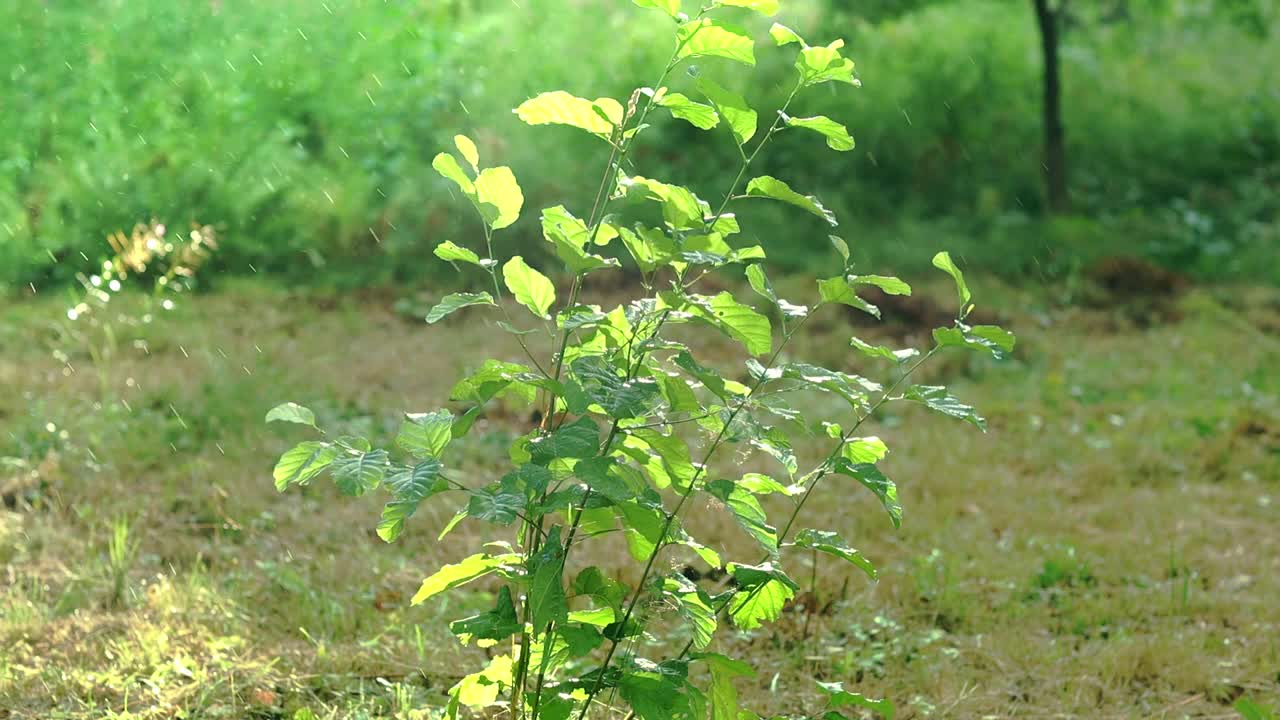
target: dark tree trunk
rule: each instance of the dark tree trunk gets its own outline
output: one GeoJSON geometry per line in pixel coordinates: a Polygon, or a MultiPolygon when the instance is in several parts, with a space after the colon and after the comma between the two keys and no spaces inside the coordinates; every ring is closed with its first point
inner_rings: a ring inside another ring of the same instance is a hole
{"type": "Polygon", "coordinates": [[[1043,89],[1044,167],[1049,209],[1053,212],[1062,212],[1068,209],[1069,201],[1066,164],[1065,137],[1061,109],[1061,82],[1059,57],[1060,9],[1050,8],[1050,0],[1033,0],[1040,32],[1044,67],[1043,89]]]}

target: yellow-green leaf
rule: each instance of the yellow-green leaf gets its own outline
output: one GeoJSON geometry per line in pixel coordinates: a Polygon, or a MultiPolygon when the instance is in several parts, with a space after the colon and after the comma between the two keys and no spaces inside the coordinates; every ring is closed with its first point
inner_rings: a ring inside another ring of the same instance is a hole
{"type": "Polygon", "coordinates": [[[513,256],[503,267],[503,275],[505,284],[518,301],[540,317],[546,317],[550,308],[554,304],[556,295],[554,285],[546,276],[527,265],[521,256],[513,256]]]}
{"type": "Polygon", "coordinates": [[[564,91],[553,91],[541,94],[521,104],[515,111],[519,118],[530,125],[553,124],[563,124],[582,129],[602,137],[607,137],[612,133],[614,126],[622,122],[625,111],[619,102],[610,98],[599,98],[593,102],[564,91]]]}
{"type": "Polygon", "coordinates": [[[517,557],[512,555],[489,556],[481,553],[469,556],[457,563],[446,565],[424,580],[420,588],[410,601],[414,605],[419,604],[439,593],[470,582],[492,572],[505,563],[517,557]]]}
{"type": "Polygon", "coordinates": [[[747,8],[758,12],[766,16],[772,16],[777,14],[780,8],[780,4],[779,0],[719,0],[719,5],[747,8]]]}
{"type": "Polygon", "coordinates": [[[826,138],[827,145],[831,148],[838,151],[848,151],[854,149],[855,143],[845,126],[825,116],[816,116],[805,118],[787,118],[787,126],[810,129],[821,134],[826,138]]]}
{"type": "Polygon", "coordinates": [[[679,47],[678,55],[679,59],[705,57],[721,57],[748,65],[755,66],[754,44],[749,34],[742,27],[704,17],[686,23],[680,26],[677,32],[679,47]]]}
{"type": "Polygon", "coordinates": [[[719,122],[719,116],[713,107],[692,101],[685,95],[678,93],[664,93],[659,95],[658,104],[668,109],[674,117],[683,119],[701,129],[708,130],[717,126],[719,122]]]}
{"type": "Polygon", "coordinates": [[[681,5],[681,0],[633,0],[634,5],[644,8],[652,8],[661,10],[673,17],[676,17],[680,11],[681,5]]]}
{"type": "Polygon", "coordinates": [[[464,158],[476,173],[479,171],[479,157],[478,150],[474,142],[466,136],[458,134],[454,139],[455,145],[464,158]]]}
{"type": "Polygon", "coordinates": [[[466,174],[453,155],[446,153],[438,153],[433,160],[432,166],[439,174],[452,181],[469,197],[475,198],[475,188],[473,182],[466,174]]]}
{"type": "Polygon", "coordinates": [[[758,118],[756,111],[750,108],[743,97],[724,88],[708,78],[703,77],[698,80],[698,89],[717,109],[729,125],[738,144],[742,145],[752,138],[757,130],[758,118]]]}
{"type": "Polygon", "coordinates": [[[476,196],[486,220],[494,230],[508,227],[518,219],[524,200],[522,192],[510,168],[506,167],[487,168],[479,174],[475,182],[476,196]]]}
{"type": "Polygon", "coordinates": [[[774,23],[770,30],[770,34],[776,45],[781,46],[792,43],[800,44],[804,48],[808,44],[793,30],[781,24],[774,23]]]}

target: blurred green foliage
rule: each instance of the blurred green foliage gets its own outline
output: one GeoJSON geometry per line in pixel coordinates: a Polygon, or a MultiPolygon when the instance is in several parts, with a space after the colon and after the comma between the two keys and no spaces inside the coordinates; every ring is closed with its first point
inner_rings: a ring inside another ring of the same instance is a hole
{"type": "MultiPolygon", "coordinates": [[[[520,178],[555,178],[525,188],[531,209],[565,193],[583,195],[604,159],[568,131],[551,141],[520,130],[506,111],[539,91],[564,86],[583,96],[625,97],[666,54],[661,14],[636,14],[615,4],[551,0],[493,3],[475,0],[286,2],[67,0],[0,4],[0,286],[63,284],[103,251],[108,233],[154,217],[180,229],[193,220],[217,226],[223,241],[217,271],[276,273],[296,282],[348,285],[420,279],[441,271],[428,249],[443,239],[474,240],[429,162],[458,129],[478,138],[482,155],[513,167],[520,178]],[[608,62],[572,50],[586,45],[617,48],[608,62]]],[[[1280,16],[1262,0],[1115,0],[1071,4],[1064,47],[1065,115],[1075,217],[1042,217],[1038,37],[1029,2],[1022,0],[791,0],[785,21],[803,33],[845,36],[865,85],[862,91],[803,108],[803,114],[829,114],[850,126],[859,148],[832,163],[810,135],[784,133],[763,172],[787,178],[851,219],[841,231],[863,257],[902,273],[944,244],[1010,277],[1054,278],[1073,272],[1099,255],[1131,253],[1203,277],[1280,282],[1277,185],[1280,181],[1280,16]]],[[[699,191],[714,197],[731,180],[690,143],[688,151],[637,153],[635,160],[645,175],[693,177],[699,191]]],[[[797,269],[825,261],[828,246],[819,221],[803,236],[781,235],[765,206],[753,220],[772,256],[797,269]]],[[[782,53],[760,49],[759,84],[775,90],[750,99],[766,119],[782,101],[787,67],[782,53]]],[[[667,123],[654,148],[700,132],[684,123],[667,123]]],[[[535,213],[516,225],[518,241],[538,249],[535,213]]],[[[688,93],[691,77],[670,84],[688,93]]],[[[717,77],[715,63],[697,69],[717,77]]]]}

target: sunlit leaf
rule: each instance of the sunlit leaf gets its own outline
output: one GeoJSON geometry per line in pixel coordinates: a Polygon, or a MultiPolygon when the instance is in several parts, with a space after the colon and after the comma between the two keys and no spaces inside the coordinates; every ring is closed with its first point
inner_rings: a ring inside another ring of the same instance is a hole
{"type": "Polygon", "coordinates": [[[546,317],[556,298],[554,285],[546,276],[526,264],[521,256],[513,256],[503,267],[504,282],[517,300],[539,317],[546,317]]]}
{"type": "Polygon", "coordinates": [[[745,29],[735,25],[706,17],[702,17],[683,24],[677,29],[677,41],[679,45],[678,58],[721,57],[748,65],[755,65],[754,42],[745,29]]]}
{"type": "Polygon", "coordinates": [[[780,8],[780,4],[779,0],[716,0],[720,5],[725,6],[743,7],[754,10],[766,16],[771,16],[776,15],[780,8]]]}
{"type": "Polygon", "coordinates": [[[510,168],[504,167],[486,168],[480,173],[475,182],[477,200],[485,217],[491,228],[500,229],[509,226],[518,219],[524,200],[522,192],[510,168]]]}
{"type": "Polygon", "coordinates": [[[305,484],[329,466],[337,456],[338,450],[329,443],[315,441],[306,441],[285,452],[274,467],[273,473],[276,489],[281,492],[291,484],[305,484]]]}
{"type": "Polygon", "coordinates": [[[823,219],[833,226],[838,224],[833,213],[826,209],[817,198],[799,194],[783,181],[770,176],[761,176],[749,181],[747,188],[747,195],[755,197],[767,197],[791,204],[803,209],[823,219]]]}
{"type": "Polygon", "coordinates": [[[440,457],[451,438],[451,428],[453,421],[453,414],[446,409],[428,413],[407,414],[396,440],[397,445],[419,458],[436,458],[440,457]]]}
{"type": "Polygon", "coordinates": [[[878,307],[858,296],[853,286],[846,277],[833,277],[835,278],[820,279],[818,283],[821,296],[824,302],[834,302],[844,304],[866,312],[880,319],[881,315],[878,307]]]}
{"type": "Polygon", "coordinates": [[[700,129],[709,130],[717,126],[719,122],[719,115],[713,107],[692,101],[685,95],[678,93],[664,93],[660,98],[657,104],[668,109],[673,116],[687,121],[700,129]]]}
{"type": "Polygon", "coordinates": [[[473,182],[463,170],[453,155],[443,152],[436,155],[432,164],[433,168],[442,176],[452,181],[469,197],[475,198],[475,187],[473,182]]]}
{"type": "Polygon", "coordinates": [[[936,254],[933,259],[933,265],[947,273],[952,277],[955,283],[960,300],[962,311],[970,304],[971,295],[962,273],[952,260],[948,252],[943,251],[936,254]]]}
{"type": "Polygon", "coordinates": [[[440,461],[434,458],[428,458],[410,467],[404,467],[387,474],[386,483],[399,500],[419,502],[448,488],[448,484],[440,475],[442,468],[440,461]]]}
{"type": "Polygon", "coordinates": [[[479,155],[478,150],[474,142],[466,136],[458,134],[454,138],[455,145],[463,157],[475,172],[479,172],[479,155]]]}
{"type": "Polygon", "coordinates": [[[757,629],[763,622],[774,622],[780,617],[783,607],[793,597],[795,592],[791,587],[779,580],[771,580],[751,590],[739,590],[730,602],[729,612],[734,624],[745,630],[757,629]]]}
{"type": "Polygon", "coordinates": [[[450,241],[446,241],[438,245],[434,250],[434,254],[441,259],[450,262],[460,261],[479,266],[484,266],[484,263],[476,253],[466,248],[460,246],[450,241]]]}
{"type": "Polygon", "coordinates": [[[697,86],[700,92],[713,104],[729,125],[738,144],[743,145],[753,137],[757,130],[758,118],[757,112],[750,108],[743,97],[726,89],[709,78],[704,76],[698,79],[697,86]]]}
{"type": "Polygon", "coordinates": [[[386,503],[382,511],[380,520],[376,528],[376,534],[385,542],[390,543],[395,541],[403,532],[406,520],[413,515],[419,504],[417,500],[397,500],[386,503]]]}
{"type": "Polygon", "coordinates": [[[652,8],[662,10],[672,17],[676,17],[680,11],[681,4],[681,0],[632,0],[635,5],[644,8],[652,8]]]}
{"type": "Polygon", "coordinates": [[[610,98],[599,98],[593,102],[562,91],[554,91],[541,94],[521,104],[515,111],[519,118],[530,125],[551,124],[563,124],[582,129],[599,136],[607,138],[613,132],[614,126],[620,124],[624,116],[624,109],[619,102],[610,98]]]}
{"type": "Polygon", "coordinates": [[[843,40],[837,40],[826,46],[803,47],[796,61],[796,67],[806,87],[828,82],[841,82],[857,86],[861,84],[854,75],[854,63],[841,55],[839,51],[844,45],[843,40]]]}
{"type": "Polygon", "coordinates": [[[839,151],[848,151],[854,149],[855,142],[845,126],[825,116],[813,116],[815,117],[799,118],[789,117],[785,120],[788,126],[810,129],[824,136],[827,144],[831,149],[839,151]]]}
{"type": "Polygon", "coordinates": [[[378,487],[389,468],[389,458],[386,450],[373,450],[352,455],[348,454],[341,455],[332,461],[331,470],[336,485],[343,494],[350,496],[360,496],[378,487]]]}
{"type": "Polygon", "coordinates": [[[770,34],[777,46],[781,46],[793,43],[797,43],[804,47],[806,43],[796,32],[789,28],[775,22],[770,29],[770,34]]]}

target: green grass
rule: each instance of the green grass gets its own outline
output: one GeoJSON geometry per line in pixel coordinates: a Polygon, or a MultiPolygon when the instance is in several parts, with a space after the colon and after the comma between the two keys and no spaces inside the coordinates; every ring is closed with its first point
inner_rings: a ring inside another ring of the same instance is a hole
{"type": "MultiPolygon", "coordinates": [[[[0,289],[49,288],[70,281],[84,256],[97,258],[107,234],[155,218],[181,231],[193,220],[217,226],[224,243],[216,268],[243,276],[265,271],[314,285],[360,286],[433,275],[419,259],[440,240],[471,235],[429,161],[459,131],[477,138],[487,163],[511,165],[524,185],[530,211],[512,231],[513,241],[539,249],[535,210],[568,197],[590,197],[604,157],[600,146],[569,129],[524,128],[508,110],[540,91],[563,88],[585,97],[626,97],[635,86],[649,84],[666,55],[662,15],[632,7],[564,0],[398,3],[363,0],[255,3],[77,0],[54,3],[12,2],[0,6],[0,94],[9,110],[0,118],[0,289]]],[[[799,111],[828,114],[849,125],[859,147],[832,162],[806,134],[782,134],[778,148],[760,159],[758,171],[789,179],[840,213],[848,240],[874,249],[877,259],[901,265],[943,236],[971,238],[974,257],[1016,279],[1029,266],[1056,279],[1100,249],[1143,255],[1206,277],[1280,281],[1275,261],[1280,108],[1270,69],[1280,63],[1277,19],[1264,13],[1260,29],[1243,29],[1224,12],[1200,17],[1191,8],[1068,32],[1064,52],[1069,153],[1079,218],[1040,223],[1039,116],[1035,29],[1028,3],[990,0],[939,2],[874,24],[840,3],[790,0],[785,20],[814,40],[845,36],[866,87],[846,98],[816,98],[799,111]]],[[[689,125],[662,120],[634,156],[637,173],[690,183],[705,198],[723,194],[730,178],[689,125]]],[[[827,230],[766,209],[754,210],[760,235],[801,263],[819,261],[826,244],[801,241],[827,230]]],[[[786,97],[787,54],[762,45],[750,100],[767,119],[786,97]]],[[[691,92],[692,80],[681,73],[672,89],[691,92]]],[[[711,60],[699,71],[724,79],[711,60]]]]}
{"type": "MultiPolygon", "coordinates": [[[[88,357],[72,348],[68,367],[52,360],[50,323],[64,310],[53,298],[5,306],[0,316],[0,397],[0,566],[0,716],[52,718],[296,718],[427,717],[456,678],[482,661],[480,650],[460,648],[441,622],[462,604],[489,607],[485,589],[413,608],[407,600],[423,575],[473,548],[484,529],[463,524],[457,541],[434,541],[453,509],[436,503],[419,512],[398,544],[386,545],[375,537],[376,499],[343,500],[325,484],[276,494],[269,473],[275,457],[294,437],[261,421],[266,409],[289,398],[309,404],[327,426],[389,440],[401,411],[437,408],[457,372],[483,358],[519,355],[505,336],[471,320],[430,328],[392,311],[396,293],[334,296],[236,282],[216,293],[184,298],[175,310],[126,333],[109,367],[105,395],[88,357]]],[[[876,430],[895,448],[885,467],[898,482],[907,519],[895,533],[868,493],[832,484],[822,492],[850,495],[855,513],[836,517],[834,501],[809,505],[883,568],[878,584],[823,561],[815,593],[794,605],[778,628],[727,639],[761,671],[740,684],[745,704],[762,713],[812,709],[811,678],[842,680],[861,691],[893,698],[904,717],[1228,717],[1241,696],[1269,706],[1280,700],[1280,565],[1274,522],[1280,490],[1279,300],[1273,290],[1199,290],[1175,303],[1181,321],[1137,331],[1122,310],[1060,309],[1043,294],[979,279],[973,283],[1021,337],[1016,359],[1000,364],[956,355],[931,372],[960,378],[953,390],[986,412],[990,433],[892,406],[876,430]]],[[[478,481],[529,420],[498,407],[464,443],[462,477],[478,481]]],[[[690,530],[733,557],[751,543],[721,510],[700,505],[689,516],[690,530]]],[[[841,349],[851,329],[843,316],[829,315],[799,353],[840,368],[859,361],[841,349]]],[[[614,547],[604,541],[582,559],[624,572],[614,547]]],[[[884,331],[920,340],[920,329],[893,325],[884,331]]],[[[726,473],[745,464],[728,453],[719,460],[726,473]]]]}

